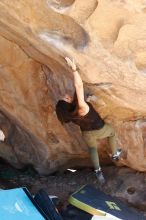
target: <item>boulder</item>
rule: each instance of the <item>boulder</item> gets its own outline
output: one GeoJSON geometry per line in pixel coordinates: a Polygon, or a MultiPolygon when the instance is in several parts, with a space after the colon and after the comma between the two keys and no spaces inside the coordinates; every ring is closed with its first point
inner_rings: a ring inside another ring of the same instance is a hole
{"type": "MultiPolygon", "coordinates": [[[[116,0],[87,0],[86,2],[82,0],[62,0],[58,1],[52,0],[45,1],[33,0],[15,0],[11,1],[7,0],[1,0],[0,5],[0,50],[1,54],[0,61],[0,128],[5,135],[5,139],[0,141],[0,156],[17,168],[21,168],[26,165],[32,165],[39,173],[48,174],[57,170],[75,166],[91,166],[87,146],[83,141],[78,127],[72,124],[62,126],[57,119],[55,111],[55,106],[58,100],[66,93],[73,94],[74,90],[72,79],[72,74],[64,59],[65,56],[73,57],[78,65],[80,73],[84,83],[85,94],[90,96],[90,101],[106,122],[113,124],[118,136],[118,143],[125,153],[123,160],[116,164],[119,166],[127,166],[140,171],[146,171],[146,75],[145,71],[146,49],[145,44],[146,26],[145,22],[146,14],[146,6],[144,1],[116,0]]],[[[99,152],[104,164],[110,164],[108,153],[107,143],[100,142],[99,152]]]]}

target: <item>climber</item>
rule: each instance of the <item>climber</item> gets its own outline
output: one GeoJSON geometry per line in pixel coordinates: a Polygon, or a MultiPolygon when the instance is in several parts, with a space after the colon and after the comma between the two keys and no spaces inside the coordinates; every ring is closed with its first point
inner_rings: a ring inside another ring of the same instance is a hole
{"type": "Polygon", "coordinates": [[[85,101],[84,96],[84,92],[83,83],[78,71],[77,70],[76,64],[72,60],[67,57],[65,59],[69,67],[71,67],[73,72],[75,91],[74,97],[72,97],[66,94],[63,99],[59,100],[56,105],[56,113],[58,118],[62,124],[65,123],[72,122],[80,126],[83,138],[87,144],[89,149],[90,156],[93,163],[96,176],[98,180],[101,184],[105,182],[105,180],[100,166],[98,154],[97,149],[97,140],[100,139],[106,138],[108,137],[109,144],[111,148],[112,154],[111,156],[112,160],[116,161],[120,159],[121,157],[122,152],[121,148],[117,148],[117,139],[114,130],[111,125],[108,124],[104,122],[104,121],[100,116],[96,110],[95,112],[95,110],[90,102],[85,101]]]}

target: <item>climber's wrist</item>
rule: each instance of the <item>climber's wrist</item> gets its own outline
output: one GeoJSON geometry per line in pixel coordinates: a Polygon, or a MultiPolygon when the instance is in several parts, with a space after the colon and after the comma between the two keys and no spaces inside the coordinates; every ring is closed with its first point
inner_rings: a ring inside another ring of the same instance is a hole
{"type": "Polygon", "coordinates": [[[78,72],[79,70],[79,68],[77,67],[75,69],[71,69],[74,71],[72,72],[78,72]]]}

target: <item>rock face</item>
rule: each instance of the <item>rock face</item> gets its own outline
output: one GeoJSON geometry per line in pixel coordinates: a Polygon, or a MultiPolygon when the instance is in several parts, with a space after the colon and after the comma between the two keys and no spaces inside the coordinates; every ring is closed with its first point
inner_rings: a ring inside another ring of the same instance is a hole
{"type": "MultiPolygon", "coordinates": [[[[83,141],[78,128],[71,124],[63,127],[57,119],[55,112],[55,107],[57,100],[61,98],[65,93],[73,94],[72,74],[68,68],[64,59],[65,56],[73,57],[80,69],[80,73],[84,82],[85,88],[85,93],[91,95],[90,100],[101,115],[106,121],[113,124],[118,135],[119,146],[123,148],[126,153],[125,159],[117,165],[125,165],[140,171],[146,171],[146,74],[145,70],[146,66],[146,5],[144,0],[135,1],[129,0],[122,1],[120,0],[87,0],[86,2],[82,0],[62,0],[58,1],[52,0],[45,1],[33,0],[15,0],[11,1],[7,0],[1,0],[0,5],[0,80],[0,128],[5,136],[5,140],[0,142],[0,156],[8,161],[14,166],[20,168],[29,164],[33,165],[36,170],[41,173],[51,173],[65,166],[89,166],[90,162],[86,145],[83,141]]],[[[105,144],[101,143],[100,152],[103,162],[108,163],[110,162],[106,153],[105,144]]]]}

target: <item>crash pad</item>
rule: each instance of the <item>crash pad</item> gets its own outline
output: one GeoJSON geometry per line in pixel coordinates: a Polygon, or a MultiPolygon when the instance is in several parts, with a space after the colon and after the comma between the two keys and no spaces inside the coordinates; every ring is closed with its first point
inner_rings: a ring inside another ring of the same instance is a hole
{"type": "MultiPolygon", "coordinates": [[[[28,188],[15,188],[17,189],[1,190],[0,193],[0,220],[42,220],[46,219],[43,213],[36,204],[35,204],[31,195],[27,189],[28,188]]],[[[48,218],[47,218],[48,220],[50,219],[48,218]]]]}
{"type": "Polygon", "coordinates": [[[94,216],[93,220],[94,219],[99,219],[95,216],[105,217],[114,219],[131,220],[129,219],[136,220],[146,220],[146,217],[132,209],[133,208],[128,207],[128,205],[115,198],[111,196],[106,194],[99,189],[91,185],[86,185],[84,186],[83,186],[77,191],[70,196],[69,201],[70,204],[94,216]]]}

